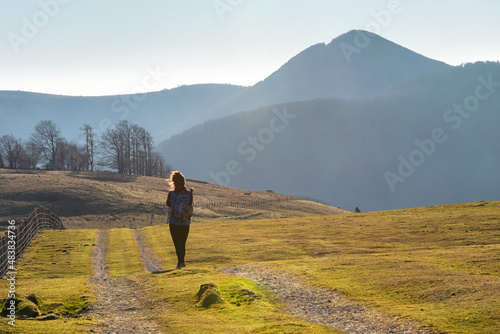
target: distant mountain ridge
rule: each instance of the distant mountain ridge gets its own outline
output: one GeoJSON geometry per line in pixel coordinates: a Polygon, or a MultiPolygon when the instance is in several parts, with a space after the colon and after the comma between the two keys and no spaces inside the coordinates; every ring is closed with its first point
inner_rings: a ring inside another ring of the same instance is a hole
{"type": "Polygon", "coordinates": [[[13,91],[0,91],[0,115],[3,125],[2,134],[12,133],[17,137],[27,138],[36,124],[41,120],[51,119],[63,130],[63,134],[70,140],[77,140],[79,129],[84,123],[88,123],[100,132],[121,119],[127,119],[147,129],[159,143],[198,124],[245,110],[250,110],[278,103],[323,98],[357,98],[373,95],[391,86],[402,82],[418,75],[450,67],[446,64],[422,56],[369,32],[353,30],[334,39],[328,45],[322,44],[313,45],[292,58],[278,70],[262,81],[251,87],[214,84],[193,85],[141,95],[125,95],[94,97],[63,96],[13,91]],[[359,45],[360,37],[370,42],[347,60],[342,45],[359,45]]]}
{"type": "Polygon", "coordinates": [[[497,128],[500,123],[500,63],[477,63],[450,68],[421,76],[398,86],[382,95],[363,99],[321,99],[285,103],[228,116],[196,127],[161,144],[160,149],[175,167],[198,179],[244,189],[269,189],[288,194],[306,194],[347,209],[358,206],[364,211],[380,210],[482,200],[500,200],[500,133],[497,128]]]}
{"type": "Polygon", "coordinates": [[[370,32],[358,30],[353,30],[334,39],[328,44],[316,44],[306,49],[294,57],[264,80],[236,95],[233,103],[229,103],[222,108],[229,114],[233,111],[250,110],[269,105],[286,102],[308,100],[319,98],[361,98],[375,95],[386,88],[413,78],[419,75],[451,67],[447,64],[423,56],[370,32]]]}
{"type": "Polygon", "coordinates": [[[182,86],[178,88],[143,94],[91,97],[66,96],[16,91],[0,91],[0,117],[3,122],[0,135],[12,133],[17,137],[28,138],[34,127],[41,120],[51,119],[63,130],[63,135],[69,140],[77,140],[80,127],[85,123],[89,124],[98,132],[102,132],[109,126],[117,123],[122,119],[126,119],[143,127],[152,133],[157,142],[188,129],[197,123],[197,115],[240,91],[246,87],[223,84],[202,84],[196,85],[182,86]]]}

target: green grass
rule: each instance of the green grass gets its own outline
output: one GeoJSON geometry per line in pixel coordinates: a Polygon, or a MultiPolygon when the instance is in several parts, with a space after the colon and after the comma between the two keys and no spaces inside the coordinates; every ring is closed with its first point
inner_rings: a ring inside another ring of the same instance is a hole
{"type": "MultiPolygon", "coordinates": [[[[168,299],[175,305],[182,304],[182,300],[196,293],[197,285],[211,282],[226,285],[224,276],[217,275],[213,268],[249,263],[265,262],[277,268],[284,269],[304,278],[311,284],[328,288],[345,294],[354,300],[367,304],[383,313],[415,320],[444,332],[455,333],[500,333],[500,266],[500,202],[477,202],[466,204],[358,214],[234,222],[192,224],[187,247],[187,268],[177,272],[155,276],[155,285],[165,287],[165,292],[176,287],[181,291],[168,299]]],[[[167,226],[155,226],[145,229],[149,242],[170,269],[177,263],[167,226]]]]}
{"type": "Polygon", "coordinates": [[[130,229],[113,229],[107,231],[106,239],[107,249],[107,262],[110,276],[117,277],[128,277],[144,273],[145,269],[141,254],[134,236],[134,231],[130,229]]]}
{"type": "Polygon", "coordinates": [[[249,281],[220,273],[216,270],[204,269],[188,269],[153,275],[149,281],[154,287],[154,294],[164,297],[164,301],[172,306],[166,313],[157,315],[157,321],[167,327],[170,333],[227,333],[231,332],[248,333],[341,333],[333,329],[307,323],[298,320],[283,312],[280,304],[276,302],[269,291],[249,281]],[[207,308],[201,307],[196,296],[200,286],[209,283],[216,284],[224,301],[207,308]],[[258,296],[250,301],[248,294],[258,296]]]}
{"type": "Polygon", "coordinates": [[[141,230],[142,240],[154,249],[159,258],[164,259],[166,271],[154,274],[146,273],[132,230],[126,229],[118,229],[110,230],[108,242],[109,246],[108,260],[110,264],[110,273],[114,276],[125,276],[141,284],[145,289],[152,304],[162,303],[168,305],[166,312],[159,312],[151,317],[164,327],[168,329],[167,333],[227,333],[233,331],[240,333],[303,333],[304,331],[312,333],[341,333],[336,330],[306,323],[297,320],[282,312],[282,307],[273,297],[270,292],[249,281],[223,274],[213,267],[211,260],[191,268],[180,270],[171,270],[176,267],[177,262],[169,232],[168,225],[161,225],[141,230]],[[207,283],[216,283],[224,302],[208,308],[200,307],[196,295],[201,285],[207,283]],[[238,295],[244,289],[261,296],[252,302],[243,295],[238,295]],[[121,268],[130,268],[125,271],[121,268]]]}
{"type": "MultiPolygon", "coordinates": [[[[16,319],[16,328],[7,324],[7,319],[2,318],[0,324],[0,332],[9,333],[79,333],[88,331],[91,322],[85,315],[77,317],[82,311],[89,307],[92,300],[92,291],[88,283],[91,276],[91,257],[96,230],[65,230],[59,231],[52,230],[39,232],[28,249],[18,262],[16,280],[16,295],[27,296],[33,292],[42,302],[40,309],[42,314],[53,313],[60,314],[62,318],[48,321],[26,320],[16,319]]],[[[4,280],[3,291],[9,291],[4,280]]]]}
{"type": "MultiPolygon", "coordinates": [[[[152,316],[167,333],[340,333],[333,329],[300,321],[290,316],[266,288],[240,278],[222,273],[219,268],[250,263],[265,263],[270,267],[288,271],[302,278],[309,284],[338,291],[385,314],[411,319],[433,327],[444,333],[496,333],[500,332],[500,207],[500,202],[478,202],[467,204],[356,214],[225,222],[193,222],[187,244],[187,268],[174,270],[177,260],[167,225],[155,225],[141,230],[142,241],[148,244],[163,262],[165,272],[146,273],[132,229],[115,229],[107,231],[109,269],[112,277],[127,277],[141,284],[151,305],[167,305],[152,316]],[[224,301],[207,308],[201,307],[196,295],[201,284],[214,283],[224,301]]],[[[78,308],[94,298],[87,283],[90,276],[90,255],[93,247],[83,246],[94,242],[95,230],[44,231],[23,256],[19,269],[19,292],[26,295],[33,292],[42,299],[44,311],[79,313],[78,308]],[[89,296],[81,301],[80,296],[89,296]]],[[[27,320],[19,321],[16,333],[77,332],[88,330],[93,320],[81,317],[42,322],[27,320]]],[[[10,330],[5,321],[0,326],[0,331],[10,330]]]]}

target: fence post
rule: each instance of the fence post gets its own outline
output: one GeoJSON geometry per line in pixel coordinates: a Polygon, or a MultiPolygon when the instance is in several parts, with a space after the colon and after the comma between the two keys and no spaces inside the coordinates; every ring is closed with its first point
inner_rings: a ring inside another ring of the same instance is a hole
{"type": "Polygon", "coordinates": [[[0,277],[3,277],[6,273],[8,268],[7,249],[6,245],[8,244],[6,236],[2,236],[0,239],[0,253],[1,251],[0,258],[0,277]]]}

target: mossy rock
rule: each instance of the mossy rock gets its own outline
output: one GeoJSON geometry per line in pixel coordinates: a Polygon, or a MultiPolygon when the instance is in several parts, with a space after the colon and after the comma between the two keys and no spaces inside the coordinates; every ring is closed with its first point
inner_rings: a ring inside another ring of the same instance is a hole
{"type": "Polygon", "coordinates": [[[256,300],[260,300],[261,296],[249,290],[244,288],[239,288],[235,293],[231,294],[231,303],[236,305],[239,306],[243,304],[249,304],[255,301],[256,300]]]}
{"type": "Polygon", "coordinates": [[[40,299],[33,293],[29,294],[31,295],[28,295],[27,299],[32,302],[39,307],[43,306],[42,305],[42,303],[40,299]]]}
{"type": "MultiPolygon", "coordinates": [[[[11,300],[15,301],[16,310],[15,313],[16,317],[34,318],[40,316],[41,313],[38,307],[34,302],[30,300],[25,297],[19,295],[14,298],[10,299],[4,299],[2,302],[2,309],[0,314],[5,318],[11,311],[7,309],[11,304],[11,300]]],[[[40,303],[40,301],[37,297],[35,300],[40,303]]]]}
{"type": "Polygon", "coordinates": [[[199,290],[196,295],[198,302],[198,306],[205,308],[209,308],[216,304],[221,304],[225,302],[221,295],[217,287],[214,283],[209,283],[207,284],[202,284],[199,290]]]}

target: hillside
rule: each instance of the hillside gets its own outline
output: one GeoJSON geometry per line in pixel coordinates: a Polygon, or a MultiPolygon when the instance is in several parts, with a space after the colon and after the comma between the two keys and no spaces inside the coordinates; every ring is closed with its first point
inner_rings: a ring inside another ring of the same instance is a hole
{"type": "Polygon", "coordinates": [[[282,104],[229,116],[203,124],[174,137],[159,147],[173,165],[198,179],[251,190],[271,188],[282,193],[311,196],[344,208],[358,207],[364,211],[380,210],[482,200],[498,200],[500,196],[500,157],[498,153],[500,114],[498,108],[500,104],[500,63],[478,63],[447,69],[422,76],[384,92],[382,96],[355,100],[322,99],[282,104]],[[480,93],[486,96],[479,99],[474,96],[480,93]]]}
{"type": "MultiPolygon", "coordinates": [[[[0,169],[0,220],[3,224],[10,219],[20,219],[32,211],[36,205],[44,205],[60,217],[66,228],[90,228],[141,227],[150,225],[153,212],[155,213],[153,224],[162,224],[166,222],[165,203],[167,196],[167,185],[164,179],[151,177],[136,177],[107,172],[37,171],[0,169]]],[[[188,188],[194,188],[195,200],[195,220],[212,220],[264,218],[344,213],[348,211],[313,202],[301,200],[282,201],[283,196],[269,191],[251,192],[193,180],[188,180],[188,188]],[[249,206],[256,201],[261,202],[267,201],[273,204],[263,204],[258,207],[244,209],[227,206],[209,207],[208,203],[226,203],[231,202],[249,206]]]]}
{"type": "Polygon", "coordinates": [[[90,124],[99,135],[109,126],[118,123],[121,119],[126,119],[147,129],[157,141],[166,139],[173,135],[189,128],[198,123],[197,119],[202,116],[204,111],[244,89],[240,86],[212,84],[183,86],[173,89],[144,94],[92,97],[63,96],[13,91],[0,91],[0,117],[3,123],[1,135],[13,133],[17,137],[28,139],[36,124],[42,120],[52,120],[61,128],[63,136],[70,140],[78,140],[79,129],[86,123],[90,124]]]}

